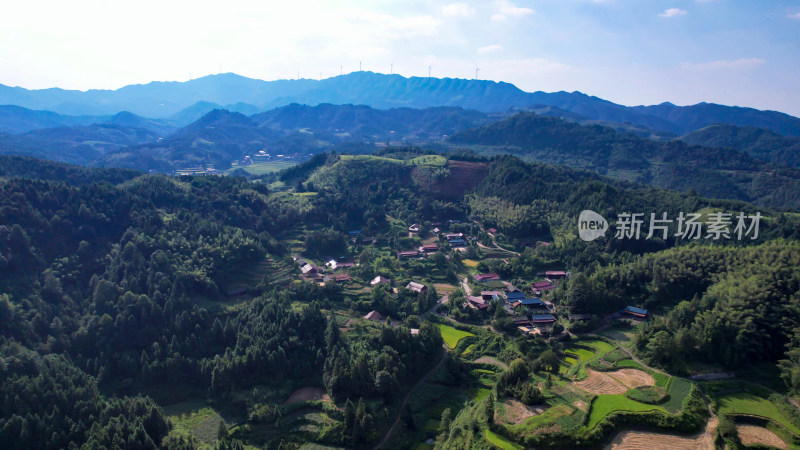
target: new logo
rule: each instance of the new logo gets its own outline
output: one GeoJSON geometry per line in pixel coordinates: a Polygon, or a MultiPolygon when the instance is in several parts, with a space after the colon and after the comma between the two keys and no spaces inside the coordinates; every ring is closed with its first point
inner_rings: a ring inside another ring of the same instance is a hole
{"type": "Polygon", "coordinates": [[[580,238],[585,241],[592,241],[604,235],[609,227],[608,223],[604,217],[593,211],[589,210],[585,210],[580,213],[578,220],[578,229],[580,238]]]}

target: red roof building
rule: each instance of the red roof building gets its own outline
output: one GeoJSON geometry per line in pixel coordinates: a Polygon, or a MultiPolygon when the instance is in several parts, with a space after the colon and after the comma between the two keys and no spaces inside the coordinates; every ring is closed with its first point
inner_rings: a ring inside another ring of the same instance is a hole
{"type": "Polygon", "coordinates": [[[479,282],[492,281],[496,281],[500,280],[500,276],[494,273],[486,273],[484,274],[478,274],[474,276],[475,281],[479,282]]]}
{"type": "Polygon", "coordinates": [[[436,243],[432,243],[430,244],[426,244],[421,247],[420,246],[420,251],[427,253],[435,252],[439,251],[439,247],[436,243]]]}
{"type": "Polygon", "coordinates": [[[381,321],[382,317],[380,313],[374,310],[367,314],[367,315],[363,316],[364,319],[374,321],[381,321]]]}

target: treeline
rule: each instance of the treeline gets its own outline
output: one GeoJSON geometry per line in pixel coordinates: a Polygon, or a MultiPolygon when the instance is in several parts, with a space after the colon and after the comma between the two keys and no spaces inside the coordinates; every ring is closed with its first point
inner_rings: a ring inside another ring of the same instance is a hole
{"type": "MultiPolygon", "coordinates": [[[[572,307],[608,311],[632,304],[652,309],[668,311],[664,316],[644,323],[639,329],[636,341],[636,348],[646,360],[678,372],[684,371],[688,361],[714,362],[729,368],[738,368],[755,363],[782,359],[788,350],[796,348],[800,342],[797,332],[800,315],[800,273],[795,269],[800,262],[800,244],[796,241],[775,240],[756,246],[744,247],[692,246],[676,248],[643,257],[634,262],[602,268],[590,277],[570,280],[565,297],[572,301],[588,301],[589,305],[580,303],[572,307]]],[[[786,364],[787,371],[796,370],[795,364],[786,364]]]]}
{"type": "Polygon", "coordinates": [[[76,368],[60,355],[41,356],[12,342],[7,342],[0,347],[0,421],[0,447],[8,449],[55,448],[70,448],[75,445],[84,448],[124,448],[157,449],[171,427],[159,407],[150,398],[142,397],[104,398],[99,392],[94,379],[76,368]]]}

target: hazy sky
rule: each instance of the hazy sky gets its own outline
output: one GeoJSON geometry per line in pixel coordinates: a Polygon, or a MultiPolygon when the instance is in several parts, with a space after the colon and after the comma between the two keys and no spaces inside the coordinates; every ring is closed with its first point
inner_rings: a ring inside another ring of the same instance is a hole
{"type": "Polygon", "coordinates": [[[427,76],[429,65],[435,77],[473,78],[477,65],[480,78],[508,81],[527,91],[580,91],[627,105],[661,103],[691,104],[704,101],[777,110],[800,116],[800,1],[715,0],[613,0],[385,1],[205,1],[141,0],[133,2],[92,0],[54,1],[28,0],[6,3],[0,16],[0,84],[30,88],[60,87],[72,89],[113,88],[156,80],[184,80],[222,71],[263,79],[327,77],[358,70],[360,60],[364,70],[399,73],[408,76],[427,76]]]}

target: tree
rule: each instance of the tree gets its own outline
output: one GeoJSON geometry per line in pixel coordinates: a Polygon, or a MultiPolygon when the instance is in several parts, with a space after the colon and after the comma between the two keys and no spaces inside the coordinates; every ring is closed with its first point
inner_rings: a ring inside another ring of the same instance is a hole
{"type": "Polygon", "coordinates": [[[218,428],[217,437],[218,440],[221,441],[227,440],[229,436],[227,427],[226,426],[223,420],[220,420],[218,428]]]}
{"type": "Polygon", "coordinates": [[[446,408],[442,413],[439,429],[438,428],[439,433],[449,433],[450,429],[451,419],[452,413],[450,408],[446,408]]]}
{"type": "Polygon", "coordinates": [[[495,401],[494,394],[490,393],[486,400],[485,399],[484,412],[486,419],[487,423],[490,425],[494,423],[494,405],[495,401]]]}

